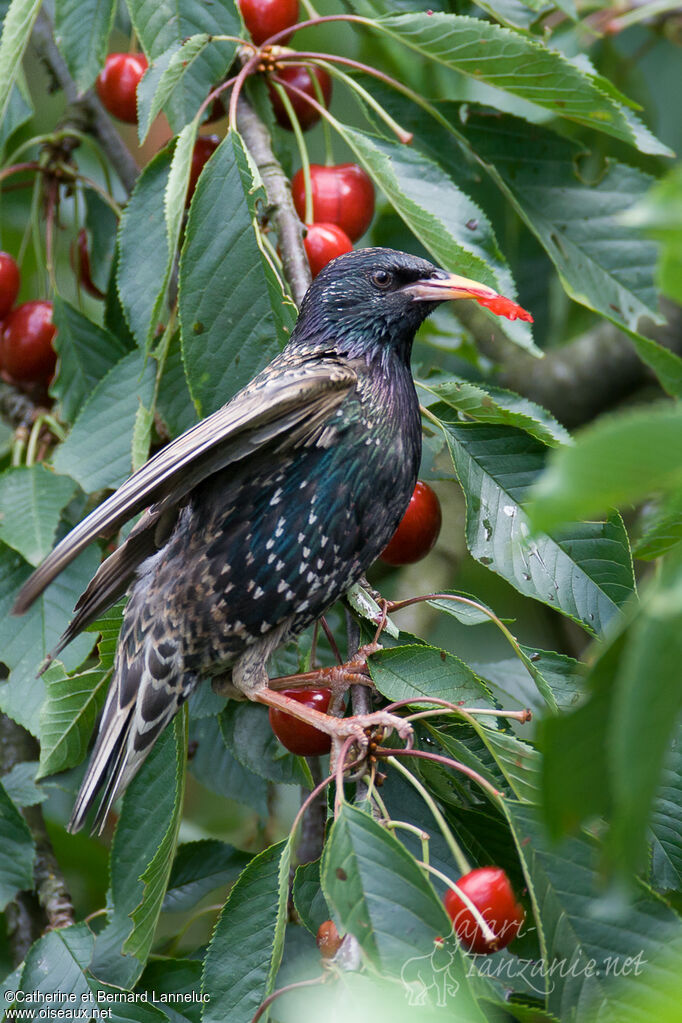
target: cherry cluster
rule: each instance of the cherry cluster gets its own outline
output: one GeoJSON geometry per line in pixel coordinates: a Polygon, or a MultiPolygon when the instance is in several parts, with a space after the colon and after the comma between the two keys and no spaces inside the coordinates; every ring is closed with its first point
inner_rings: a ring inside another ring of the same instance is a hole
{"type": "Polygon", "coordinates": [[[16,261],[8,253],[0,252],[0,376],[6,381],[28,392],[35,400],[46,400],[47,388],[53,376],[57,358],[53,343],[56,330],[52,321],[53,307],[51,301],[33,300],[14,306],[20,287],[20,273],[16,261]]]}

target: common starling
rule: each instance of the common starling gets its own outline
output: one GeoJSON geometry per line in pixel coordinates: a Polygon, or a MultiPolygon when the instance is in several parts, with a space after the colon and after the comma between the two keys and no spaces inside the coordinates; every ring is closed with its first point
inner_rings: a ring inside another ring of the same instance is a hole
{"type": "Polygon", "coordinates": [[[128,590],[129,595],[118,644],[113,677],[92,756],[68,827],[77,831],[102,788],[95,825],[102,824],[111,805],[139,769],[158,736],[203,677],[219,678],[226,689],[282,709],[335,735],[356,735],[373,723],[395,723],[385,713],[342,719],[324,716],[268,687],[267,661],[276,648],[315,621],[359,579],[391,538],[413,493],[422,452],[419,406],[410,370],[410,354],[416,330],[432,310],[445,299],[496,296],[493,290],[437,268],[426,260],[388,249],[368,248],[337,257],[313,280],[288,345],[258,376],[223,407],[165,447],[64,538],[21,589],[14,611],[22,614],[65,566],[98,535],[115,531],[138,512],[144,512],[124,543],[103,563],[77,604],[74,618],[54,650],[55,654],[128,590]]]}

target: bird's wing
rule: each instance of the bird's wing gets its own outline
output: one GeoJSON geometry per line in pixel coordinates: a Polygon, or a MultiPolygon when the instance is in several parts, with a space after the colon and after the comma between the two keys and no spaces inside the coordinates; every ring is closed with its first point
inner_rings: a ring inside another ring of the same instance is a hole
{"type": "Polygon", "coordinates": [[[356,384],[358,376],[349,365],[330,354],[298,362],[289,366],[280,364],[276,372],[265,371],[227,404],[162,449],[65,537],[29,578],[19,592],[13,610],[15,614],[24,613],[51,582],[87,545],[103,533],[112,533],[149,504],[160,503],[158,515],[181,501],[200,481],[229,464],[240,460],[277,440],[279,448],[305,442],[306,436],[315,433],[343,401],[356,384]]]}

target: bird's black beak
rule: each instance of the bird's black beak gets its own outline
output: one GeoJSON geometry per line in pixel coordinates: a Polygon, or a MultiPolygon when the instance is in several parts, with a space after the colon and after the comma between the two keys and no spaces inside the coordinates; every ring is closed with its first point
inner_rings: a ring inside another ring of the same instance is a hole
{"type": "Polygon", "coordinates": [[[468,298],[489,300],[498,297],[498,292],[488,286],[455,274],[447,274],[443,273],[442,277],[432,277],[414,282],[401,289],[404,293],[412,296],[414,301],[434,301],[438,302],[455,299],[468,298]]]}

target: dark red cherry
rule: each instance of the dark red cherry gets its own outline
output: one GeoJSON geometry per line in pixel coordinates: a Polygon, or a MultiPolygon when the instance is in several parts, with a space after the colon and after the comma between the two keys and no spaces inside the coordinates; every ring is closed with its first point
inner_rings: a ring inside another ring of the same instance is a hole
{"type": "Polygon", "coordinates": [[[396,531],[380,556],[382,561],[393,566],[398,566],[412,563],[421,559],[432,549],[439,535],[442,519],[440,503],[436,494],[428,484],[418,481],[405,513],[396,531]]]}
{"type": "MultiPolygon", "coordinates": [[[[331,747],[331,737],[313,726],[296,718],[282,710],[269,708],[269,720],[273,731],[282,744],[292,753],[305,756],[318,756],[329,752],[331,747]]],[[[318,689],[291,689],[281,690],[282,694],[300,703],[323,713],[327,712],[332,693],[328,687],[318,689]]]]}
{"type": "MultiPolygon", "coordinates": [[[[312,218],[314,222],[334,223],[342,229],[352,241],[358,240],[370,225],[374,212],[374,189],[371,179],[358,164],[348,163],[335,166],[311,165],[312,218]]],[[[300,218],[305,221],[305,185],[302,169],[297,171],[292,180],[292,193],[295,206],[300,218]]]]}
{"type": "MultiPolygon", "coordinates": [[[[281,82],[294,110],[302,129],[307,130],[319,121],[321,115],[316,107],[297,92],[293,91],[292,86],[319,104],[320,100],[309,70],[301,65],[288,64],[277,71],[277,77],[281,82]]],[[[277,90],[270,83],[269,92],[277,124],[286,129],[292,130],[291,121],[277,90]]],[[[329,106],[332,93],[332,81],[327,72],[315,66],[312,73],[317,77],[325,108],[329,106]]],[[[314,217],[320,220],[327,219],[314,217]]]]}
{"type": "Polygon", "coordinates": [[[493,933],[494,939],[487,939],[472,911],[454,890],[448,889],[444,897],[445,908],[452,921],[456,935],[467,950],[477,954],[490,954],[506,947],[517,935],[523,923],[525,915],[522,907],[518,902],[505,871],[498,867],[481,867],[473,870],[459,879],[456,883],[459,889],[469,898],[493,933]]]}
{"type": "Polygon", "coordinates": [[[20,275],[18,265],[12,256],[5,252],[0,252],[0,321],[8,314],[15,301],[20,289],[20,275]]]}
{"type": "Polygon", "coordinates": [[[10,312],[4,320],[0,344],[0,363],[4,371],[14,381],[21,383],[47,383],[54,372],[57,357],[53,345],[53,341],[56,331],[52,321],[53,304],[48,301],[29,301],[18,306],[10,312]]]}
{"type": "MultiPolygon", "coordinates": [[[[238,0],[240,10],[246,27],[254,43],[259,45],[272,36],[295,25],[299,19],[299,5],[298,0],[238,0]]],[[[291,33],[278,40],[278,45],[283,45],[291,37],[291,33]]]]}
{"type": "Polygon", "coordinates": [[[138,119],[136,89],[148,66],[147,60],[144,54],[114,53],[107,56],[104,68],[96,80],[96,89],[103,106],[120,121],[136,125],[138,119]]]}
{"type": "Polygon", "coordinates": [[[304,245],[313,278],[332,260],[342,254],[352,250],[352,243],[343,230],[333,224],[315,223],[308,226],[306,235],[304,239],[304,245]]]}

